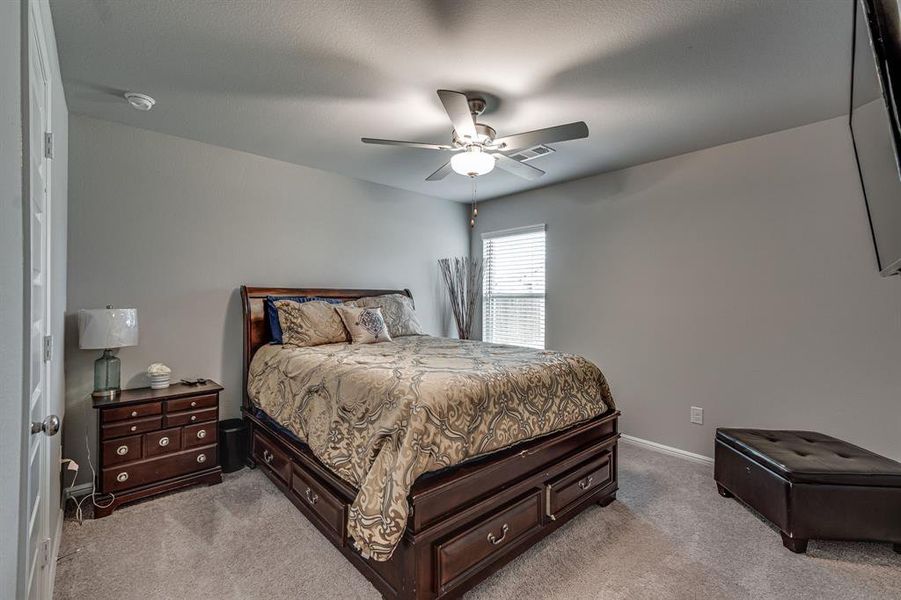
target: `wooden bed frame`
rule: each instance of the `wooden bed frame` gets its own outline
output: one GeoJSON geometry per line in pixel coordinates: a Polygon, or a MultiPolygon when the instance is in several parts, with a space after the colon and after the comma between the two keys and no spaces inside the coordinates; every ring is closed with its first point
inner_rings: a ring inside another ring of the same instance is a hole
{"type": "Polygon", "coordinates": [[[596,504],[605,506],[614,500],[617,487],[618,410],[613,409],[587,422],[418,479],[409,496],[411,511],[404,537],[389,561],[381,562],[364,559],[355,549],[346,532],[346,514],[358,491],[326,468],[308,448],[256,413],[247,395],[248,366],[257,349],[272,339],[263,305],[266,296],[315,296],[345,300],[392,293],[411,295],[409,290],[357,290],[253,287],[241,286],[244,319],[243,366],[243,413],[250,426],[252,460],[299,509],[385,597],[408,600],[458,597],[588,507],[596,504]]]}

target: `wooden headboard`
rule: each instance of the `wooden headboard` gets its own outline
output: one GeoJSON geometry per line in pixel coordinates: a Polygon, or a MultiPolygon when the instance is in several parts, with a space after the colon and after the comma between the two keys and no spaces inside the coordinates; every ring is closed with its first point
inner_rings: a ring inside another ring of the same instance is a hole
{"type": "Polygon", "coordinates": [[[251,360],[258,349],[271,341],[272,337],[268,321],[265,316],[264,301],[267,296],[312,296],[338,299],[344,301],[365,297],[389,294],[400,294],[408,296],[412,300],[412,295],[409,289],[399,290],[360,290],[317,288],[285,288],[240,286],[243,311],[243,350],[242,405],[245,410],[249,410],[251,406],[247,391],[248,373],[251,360]]]}

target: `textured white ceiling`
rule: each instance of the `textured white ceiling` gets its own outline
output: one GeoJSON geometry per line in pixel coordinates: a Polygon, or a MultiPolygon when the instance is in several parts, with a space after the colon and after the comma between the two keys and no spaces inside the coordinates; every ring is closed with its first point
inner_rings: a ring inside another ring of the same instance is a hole
{"type": "Polygon", "coordinates": [[[554,145],[559,152],[532,162],[548,174],[533,183],[498,170],[478,179],[479,198],[494,197],[829,118],[847,112],[850,79],[852,0],[766,0],[450,1],[394,0],[343,2],[336,0],[274,1],[51,0],[68,103],[71,111],[249,152],[440,197],[464,200],[470,196],[469,179],[453,174],[440,183],[423,180],[447,159],[436,152],[363,145],[358,139],[363,136],[447,143],[451,128],[434,91],[439,88],[486,91],[495,101],[482,119],[503,135],[579,120],[589,123],[590,138],[554,145]],[[131,109],[120,97],[124,90],[147,92],[159,101],[149,114],[131,109]]]}

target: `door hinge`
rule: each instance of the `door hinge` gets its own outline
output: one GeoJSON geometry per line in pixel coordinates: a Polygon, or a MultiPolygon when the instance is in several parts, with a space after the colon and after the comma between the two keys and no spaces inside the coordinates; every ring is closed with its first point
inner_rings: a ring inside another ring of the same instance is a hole
{"type": "Polygon", "coordinates": [[[50,538],[46,538],[41,541],[40,545],[39,554],[40,552],[39,560],[40,568],[45,568],[49,564],[50,556],[50,538]]]}
{"type": "Polygon", "coordinates": [[[46,132],[44,138],[44,156],[49,159],[54,159],[53,136],[53,132],[46,132]]]}
{"type": "Polygon", "coordinates": [[[44,362],[49,362],[52,360],[53,350],[53,335],[48,335],[43,337],[43,358],[44,362]]]}

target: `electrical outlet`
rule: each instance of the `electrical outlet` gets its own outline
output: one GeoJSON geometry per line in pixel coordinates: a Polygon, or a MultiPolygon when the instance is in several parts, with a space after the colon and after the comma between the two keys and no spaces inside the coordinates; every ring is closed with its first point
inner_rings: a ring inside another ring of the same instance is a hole
{"type": "Polygon", "coordinates": [[[694,424],[703,424],[703,408],[699,407],[692,406],[690,409],[690,422],[694,424]]]}

